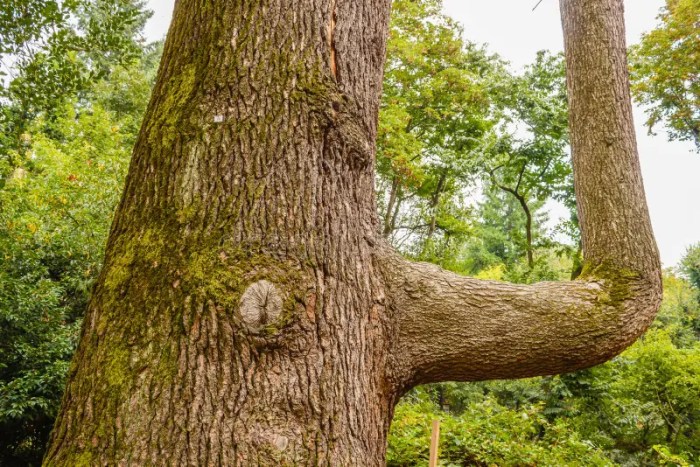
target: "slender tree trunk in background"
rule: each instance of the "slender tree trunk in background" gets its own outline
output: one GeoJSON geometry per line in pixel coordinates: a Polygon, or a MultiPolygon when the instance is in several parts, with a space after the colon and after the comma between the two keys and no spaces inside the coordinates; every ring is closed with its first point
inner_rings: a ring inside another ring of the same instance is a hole
{"type": "Polygon", "coordinates": [[[526,198],[516,190],[503,185],[498,185],[500,189],[505,191],[515,197],[521,207],[526,218],[525,226],[526,236],[526,250],[529,270],[532,270],[534,266],[533,237],[533,228],[532,213],[527,203],[526,198]]]}
{"type": "Polygon", "coordinates": [[[399,177],[395,176],[392,181],[390,192],[389,200],[387,204],[386,211],[384,214],[383,237],[385,238],[389,238],[394,229],[394,226],[392,220],[395,218],[394,213],[395,206],[399,189],[400,189],[400,182],[399,177]]]}
{"type": "Polygon", "coordinates": [[[398,191],[397,198],[395,202],[393,213],[391,217],[390,225],[391,227],[390,231],[389,236],[395,232],[397,228],[397,224],[398,218],[403,201],[407,198],[403,198],[403,191],[400,185],[398,191]]]}
{"type": "Polygon", "coordinates": [[[430,208],[431,212],[431,217],[426,238],[429,242],[432,238],[436,230],[437,214],[437,209],[439,205],[440,197],[442,193],[446,181],[447,175],[446,173],[442,173],[438,179],[438,183],[434,192],[431,198],[430,208]]]}
{"type": "Polygon", "coordinates": [[[586,265],[581,281],[523,286],[474,280],[400,258],[382,241],[374,199],[374,143],[389,13],[389,0],[266,0],[253,2],[178,0],[156,87],[135,149],[125,192],[109,238],[105,265],[92,296],[62,406],[45,461],[45,465],[382,465],[394,403],[411,386],[427,382],[522,377],[576,370],[605,361],[634,341],[651,322],[660,301],[660,263],[649,224],[635,147],[628,91],[621,0],[562,0],[572,119],[572,144],[586,265]]]}
{"type": "Polygon", "coordinates": [[[525,216],[526,252],[529,270],[534,269],[533,235],[533,224],[532,213],[527,202],[526,196],[520,192],[521,183],[527,167],[527,161],[523,163],[523,164],[519,173],[517,184],[514,188],[498,183],[496,178],[495,171],[490,172],[492,179],[498,188],[513,196],[518,202],[525,216]]]}
{"type": "Polygon", "coordinates": [[[526,216],[526,234],[527,254],[528,266],[531,271],[534,267],[533,236],[533,229],[532,214],[526,201],[523,197],[520,201],[521,205],[526,216]]]}

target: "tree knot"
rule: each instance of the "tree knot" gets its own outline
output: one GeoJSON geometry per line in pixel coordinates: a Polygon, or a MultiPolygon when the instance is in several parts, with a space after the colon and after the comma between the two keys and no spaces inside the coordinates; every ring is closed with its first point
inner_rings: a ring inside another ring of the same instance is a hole
{"type": "Polygon", "coordinates": [[[240,312],[243,322],[250,332],[257,332],[266,326],[276,321],[282,313],[282,306],[283,302],[281,294],[278,288],[273,284],[266,280],[261,280],[252,284],[246,289],[241,298],[240,305],[240,312]]]}

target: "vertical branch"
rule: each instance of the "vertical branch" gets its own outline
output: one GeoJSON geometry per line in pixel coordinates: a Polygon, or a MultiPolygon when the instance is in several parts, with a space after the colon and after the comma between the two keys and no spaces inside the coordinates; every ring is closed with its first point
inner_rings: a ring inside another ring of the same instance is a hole
{"type": "Polygon", "coordinates": [[[634,271],[644,276],[654,276],[655,281],[660,280],[660,261],[651,226],[642,180],[632,115],[623,8],[623,0],[560,0],[565,43],[571,143],[575,186],[585,261],[589,271],[603,264],[610,264],[619,269],[634,271]]]}

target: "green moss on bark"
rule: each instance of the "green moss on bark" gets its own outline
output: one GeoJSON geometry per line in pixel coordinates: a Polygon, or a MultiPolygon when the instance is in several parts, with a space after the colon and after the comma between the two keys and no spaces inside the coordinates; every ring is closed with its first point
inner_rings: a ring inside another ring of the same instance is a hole
{"type": "Polygon", "coordinates": [[[634,282],[640,279],[639,273],[616,265],[610,261],[605,261],[600,263],[596,264],[588,262],[584,263],[582,271],[579,277],[580,280],[597,281],[602,281],[604,286],[603,290],[599,293],[597,302],[599,306],[606,307],[619,308],[627,301],[635,297],[631,287],[634,282]]]}
{"type": "Polygon", "coordinates": [[[283,261],[263,253],[254,253],[242,250],[228,250],[221,248],[212,249],[196,250],[191,253],[183,270],[182,283],[186,294],[196,296],[215,305],[221,312],[234,315],[235,323],[243,328],[237,312],[242,295],[250,285],[261,280],[267,280],[279,288],[283,295],[283,310],[279,318],[265,328],[264,333],[274,334],[292,321],[297,304],[302,301],[305,288],[301,266],[288,261],[283,261]]]}
{"type": "Polygon", "coordinates": [[[179,130],[181,121],[188,112],[189,103],[197,85],[196,66],[193,64],[189,64],[183,68],[181,72],[171,78],[167,85],[168,92],[166,93],[166,97],[159,102],[157,113],[158,117],[156,122],[157,130],[150,133],[150,140],[152,144],[161,145],[167,148],[175,140],[175,135],[179,130]]]}

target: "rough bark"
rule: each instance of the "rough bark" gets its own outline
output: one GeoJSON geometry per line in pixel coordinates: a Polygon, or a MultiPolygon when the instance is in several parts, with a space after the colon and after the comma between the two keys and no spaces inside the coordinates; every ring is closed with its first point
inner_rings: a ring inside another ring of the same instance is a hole
{"type": "Polygon", "coordinates": [[[301,0],[228,1],[178,0],[156,87],[133,157],[125,192],[110,236],[105,265],[90,304],[62,410],[46,460],[47,465],[149,465],[317,465],[380,465],[394,400],[387,381],[388,320],[382,304],[384,288],[373,264],[371,241],[378,228],[373,187],[373,153],[389,7],[389,0],[368,2],[301,0]],[[270,312],[263,279],[276,288],[281,298],[281,313],[270,312]]]}
{"type": "Polygon", "coordinates": [[[585,264],[578,281],[563,283],[544,283],[528,286],[484,282],[458,276],[424,264],[412,264],[388,253],[384,255],[392,309],[397,310],[399,336],[392,351],[406,386],[445,380],[478,380],[532,376],[571,371],[600,363],[614,356],[634,341],[653,320],[661,299],[660,262],[648,215],[636,146],[629,92],[622,0],[561,0],[566,53],[569,96],[571,141],[577,199],[585,264]]]}
{"type": "Polygon", "coordinates": [[[569,371],[603,361],[633,341],[651,321],[660,299],[659,264],[646,210],[632,130],[625,61],[621,0],[562,0],[572,113],[572,145],[587,267],[580,281],[521,286],[469,279],[401,259],[382,242],[374,198],[374,143],[389,10],[389,0],[273,0],[235,1],[178,0],[155,90],[135,149],[124,195],[109,238],[104,268],[93,293],[45,465],[382,465],[394,403],[409,386],[430,381],[505,378],[569,371]]]}

